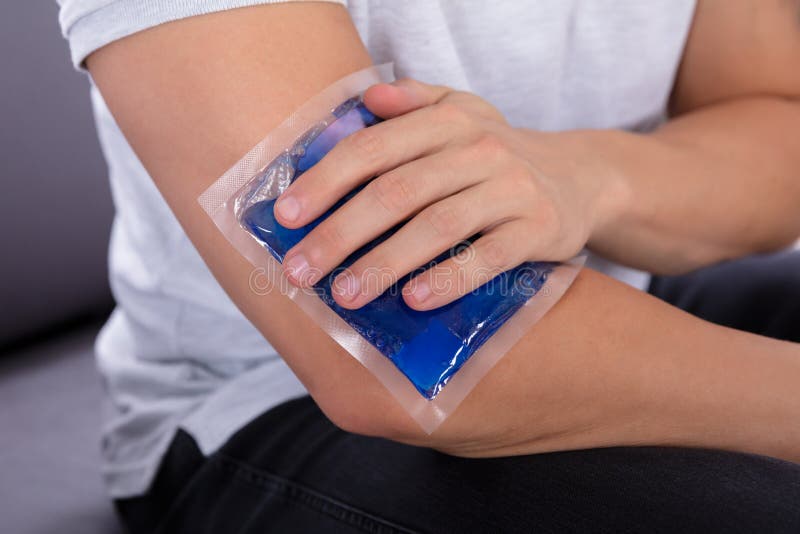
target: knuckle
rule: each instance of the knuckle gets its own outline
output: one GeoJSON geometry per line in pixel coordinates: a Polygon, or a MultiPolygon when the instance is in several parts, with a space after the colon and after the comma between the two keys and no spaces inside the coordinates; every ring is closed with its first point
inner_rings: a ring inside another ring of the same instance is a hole
{"type": "Polygon", "coordinates": [[[379,164],[384,156],[384,143],[382,137],[375,132],[370,128],[365,128],[350,135],[348,143],[351,149],[355,152],[357,157],[365,163],[375,165],[379,164]]]}
{"type": "Polygon", "coordinates": [[[447,99],[452,102],[454,101],[457,102],[462,101],[467,102],[480,100],[480,97],[471,92],[455,89],[451,89],[447,95],[447,99]]]}
{"type": "Polygon", "coordinates": [[[481,240],[478,252],[482,262],[486,267],[504,270],[511,266],[512,260],[512,255],[508,246],[496,237],[486,236],[481,240]]]}
{"type": "Polygon", "coordinates": [[[438,103],[435,107],[438,118],[441,122],[454,123],[461,125],[464,125],[469,122],[468,114],[459,106],[451,102],[443,101],[438,103]]]}
{"type": "Polygon", "coordinates": [[[325,221],[314,230],[317,235],[316,243],[322,252],[320,255],[324,258],[330,257],[332,255],[339,255],[348,251],[348,241],[339,225],[332,221],[325,221]]]}
{"type": "Polygon", "coordinates": [[[414,90],[418,91],[422,91],[426,88],[426,84],[424,84],[420,81],[412,77],[405,76],[397,80],[397,85],[408,87],[414,90]]]}
{"type": "Polygon", "coordinates": [[[370,251],[357,261],[351,268],[355,272],[361,273],[363,276],[372,273],[380,272],[389,269],[391,258],[386,254],[385,247],[379,246],[370,251]]]}
{"type": "Polygon", "coordinates": [[[447,238],[455,236],[458,232],[461,219],[459,212],[451,203],[444,203],[440,202],[428,208],[426,215],[426,221],[433,230],[440,236],[447,238]]]}
{"type": "Polygon", "coordinates": [[[551,245],[555,245],[559,240],[563,238],[564,227],[563,222],[556,207],[549,201],[537,202],[534,213],[534,222],[543,241],[551,245]]]}
{"type": "Polygon", "coordinates": [[[563,221],[554,205],[548,201],[543,208],[543,216],[545,227],[550,229],[550,233],[553,239],[559,238],[563,233],[563,221]]]}
{"type": "Polygon", "coordinates": [[[530,171],[525,165],[520,164],[512,166],[506,177],[509,185],[517,194],[535,194],[539,191],[537,185],[530,171]]]}
{"type": "Polygon", "coordinates": [[[369,187],[374,197],[389,213],[399,215],[404,215],[413,209],[416,196],[414,187],[410,184],[408,179],[395,172],[389,172],[379,177],[372,182],[369,187]]]}
{"type": "Polygon", "coordinates": [[[474,282],[474,277],[469,276],[470,274],[465,265],[460,265],[455,268],[454,272],[455,284],[454,293],[458,295],[463,295],[472,289],[472,282],[474,282]]]}
{"type": "Polygon", "coordinates": [[[509,152],[508,148],[502,140],[494,134],[486,132],[480,135],[474,143],[474,147],[478,157],[482,159],[497,160],[507,156],[509,152]]]}
{"type": "Polygon", "coordinates": [[[357,266],[353,267],[354,272],[359,273],[362,289],[371,294],[380,294],[395,283],[396,283],[399,277],[399,272],[394,266],[392,259],[383,252],[379,250],[382,247],[378,247],[360,260],[357,266]]]}
{"type": "Polygon", "coordinates": [[[551,202],[544,202],[542,207],[543,215],[545,221],[549,222],[550,226],[557,230],[558,230],[560,226],[561,220],[555,207],[551,202]]]}

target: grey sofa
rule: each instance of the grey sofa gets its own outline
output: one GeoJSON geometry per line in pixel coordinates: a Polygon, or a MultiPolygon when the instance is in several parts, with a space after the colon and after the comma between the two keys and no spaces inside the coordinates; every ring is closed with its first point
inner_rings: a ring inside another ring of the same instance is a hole
{"type": "Polygon", "coordinates": [[[112,306],[106,275],[106,250],[113,210],[89,106],[88,79],[72,70],[65,41],[59,33],[56,2],[13,0],[0,3],[0,188],[0,452],[0,532],[14,534],[63,532],[86,534],[119,532],[110,501],[104,493],[100,471],[99,440],[102,384],[93,364],[92,344],[99,325],[112,306]]]}

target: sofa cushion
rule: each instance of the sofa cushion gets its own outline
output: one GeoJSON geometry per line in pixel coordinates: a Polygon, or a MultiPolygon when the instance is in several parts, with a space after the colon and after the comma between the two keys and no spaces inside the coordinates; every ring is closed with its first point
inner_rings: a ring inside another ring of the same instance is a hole
{"type": "Polygon", "coordinates": [[[109,499],[103,487],[100,468],[100,419],[103,394],[100,378],[94,366],[92,345],[97,329],[96,325],[17,352],[0,360],[0,492],[0,532],[20,534],[71,532],[86,534],[112,534],[120,531],[109,499]]]}
{"type": "Polygon", "coordinates": [[[72,69],[66,44],[59,31],[57,4],[51,1],[0,2],[0,94],[3,100],[0,109],[0,247],[2,257],[2,276],[0,280],[0,301],[4,308],[0,316],[0,347],[20,337],[37,333],[54,324],[110,306],[111,299],[107,281],[106,260],[112,210],[105,165],[97,141],[90,107],[88,78],[72,69]]]}

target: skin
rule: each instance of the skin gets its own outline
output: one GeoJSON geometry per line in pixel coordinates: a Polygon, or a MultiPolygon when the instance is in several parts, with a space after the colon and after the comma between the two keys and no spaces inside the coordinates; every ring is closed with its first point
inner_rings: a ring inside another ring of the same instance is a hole
{"type": "Polygon", "coordinates": [[[421,310],[442,306],[525,260],[567,260],[586,246],[611,259],[658,274],[676,274],[719,261],[785,247],[800,237],[800,102],[800,70],[789,66],[800,64],[800,26],[795,15],[800,4],[783,0],[762,2],[709,0],[700,2],[672,99],[673,119],[653,134],[645,135],[609,130],[546,133],[511,127],[493,106],[475,95],[407,80],[373,87],[364,95],[367,106],[389,121],[355,134],[336,147],[313,169],[296,181],[276,203],[275,215],[284,226],[295,228],[313,221],[350,190],[378,175],[362,192],[315,229],[288,253],[283,267],[297,285],[312,285],[357,249],[398,223],[409,220],[398,233],[355,263],[334,285],[337,303],[357,309],[376,297],[400,278],[477,231],[485,232],[463,259],[448,262],[411,280],[403,291],[408,305],[421,310]],[[370,276],[370,272],[390,273],[394,276],[370,276]]]}
{"type": "MultiPolygon", "coordinates": [[[[586,269],[552,310],[505,356],[440,428],[430,436],[423,433],[371,374],[323,333],[302,311],[278,291],[259,295],[249,288],[250,265],[228,244],[195,200],[218,177],[294,109],[335,80],[372,63],[343,8],[331,4],[293,3],[239,9],[165,24],[112,43],[89,57],[88,67],[123,132],[215,277],[241,310],[281,354],[331,420],[344,429],[429,447],[464,456],[488,456],[614,445],[660,444],[710,447],[759,453],[800,461],[800,407],[800,347],[708,324],[605,276],[586,269]],[[308,35],[296,40],[297,21],[301,19],[308,35]]],[[[376,87],[372,95],[392,112],[409,103],[390,93],[398,88],[376,87]]],[[[651,170],[660,173],[662,160],[656,159],[651,170]]],[[[776,133],[769,140],[790,143],[776,133]]],[[[543,142],[538,150],[556,149],[543,142]]]]}
{"type": "Polygon", "coordinates": [[[498,110],[478,96],[404,79],[394,85],[384,84],[370,88],[364,97],[367,106],[389,120],[348,137],[286,191],[274,206],[277,219],[286,227],[300,227],[314,220],[346,193],[377,174],[381,176],[323,222],[287,254],[283,264],[290,279],[301,285],[313,285],[354,251],[402,221],[411,219],[396,233],[334,280],[335,299],[345,307],[358,308],[375,298],[403,276],[479,230],[484,233],[463,256],[440,263],[436,269],[415,278],[407,285],[405,300],[416,309],[431,309],[446,303],[527,260],[562,260],[574,256],[586,244],[596,211],[586,197],[604,195],[614,203],[614,188],[583,177],[555,182],[537,171],[530,156],[535,133],[510,127],[498,110]],[[393,276],[369,276],[373,271],[393,276]]]}

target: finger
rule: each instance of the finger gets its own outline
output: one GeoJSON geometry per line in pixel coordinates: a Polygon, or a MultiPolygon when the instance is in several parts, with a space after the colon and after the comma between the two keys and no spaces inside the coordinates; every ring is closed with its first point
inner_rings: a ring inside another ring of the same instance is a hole
{"type": "Polygon", "coordinates": [[[510,221],[497,226],[480,237],[467,249],[410,280],[403,288],[403,298],[409,306],[419,311],[430,310],[443,306],[482,286],[504,272],[510,270],[527,260],[526,247],[520,246],[519,236],[527,233],[520,221],[510,221]]]}
{"type": "Polygon", "coordinates": [[[507,122],[501,112],[485,100],[472,93],[452,89],[447,87],[430,85],[411,79],[404,79],[390,84],[382,83],[371,87],[364,93],[364,103],[376,115],[388,119],[410,112],[423,107],[446,103],[472,112],[478,116],[497,122],[503,123],[507,122]]]}
{"type": "Polygon", "coordinates": [[[371,182],[361,191],[323,221],[286,254],[284,266],[293,282],[303,286],[314,284],[359,248],[424,208],[433,203],[479,182],[492,174],[492,168],[472,160],[460,150],[447,150],[405,164],[382,175],[371,182]]]}
{"type": "Polygon", "coordinates": [[[513,196],[505,195],[488,182],[482,182],[476,185],[427,207],[387,240],[354,263],[347,271],[338,276],[334,282],[334,298],[345,308],[359,308],[382,293],[400,278],[486,227],[506,217],[516,209],[513,196]]]}
{"type": "Polygon", "coordinates": [[[364,102],[368,109],[380,117],[387,119],[401,115],[417,109],[437,103],[454,91],[450,87],[426,84],[410,78],[404,78],[391,83],[381,83],[372,86],[364,92],[364,102]]]}
{"type": "Polygon", "coordinates": [[[296,180],[281,196],[275,204],[275,216],[279,223],[288,228],[298,228],[312,222],[353,189],[375,176],[408,162],[437,151],[472,132],[473,128],[466,114],[448,106],[443,108],[429,107],[358,131],[340,141],[322,160],[296,180]]]}

